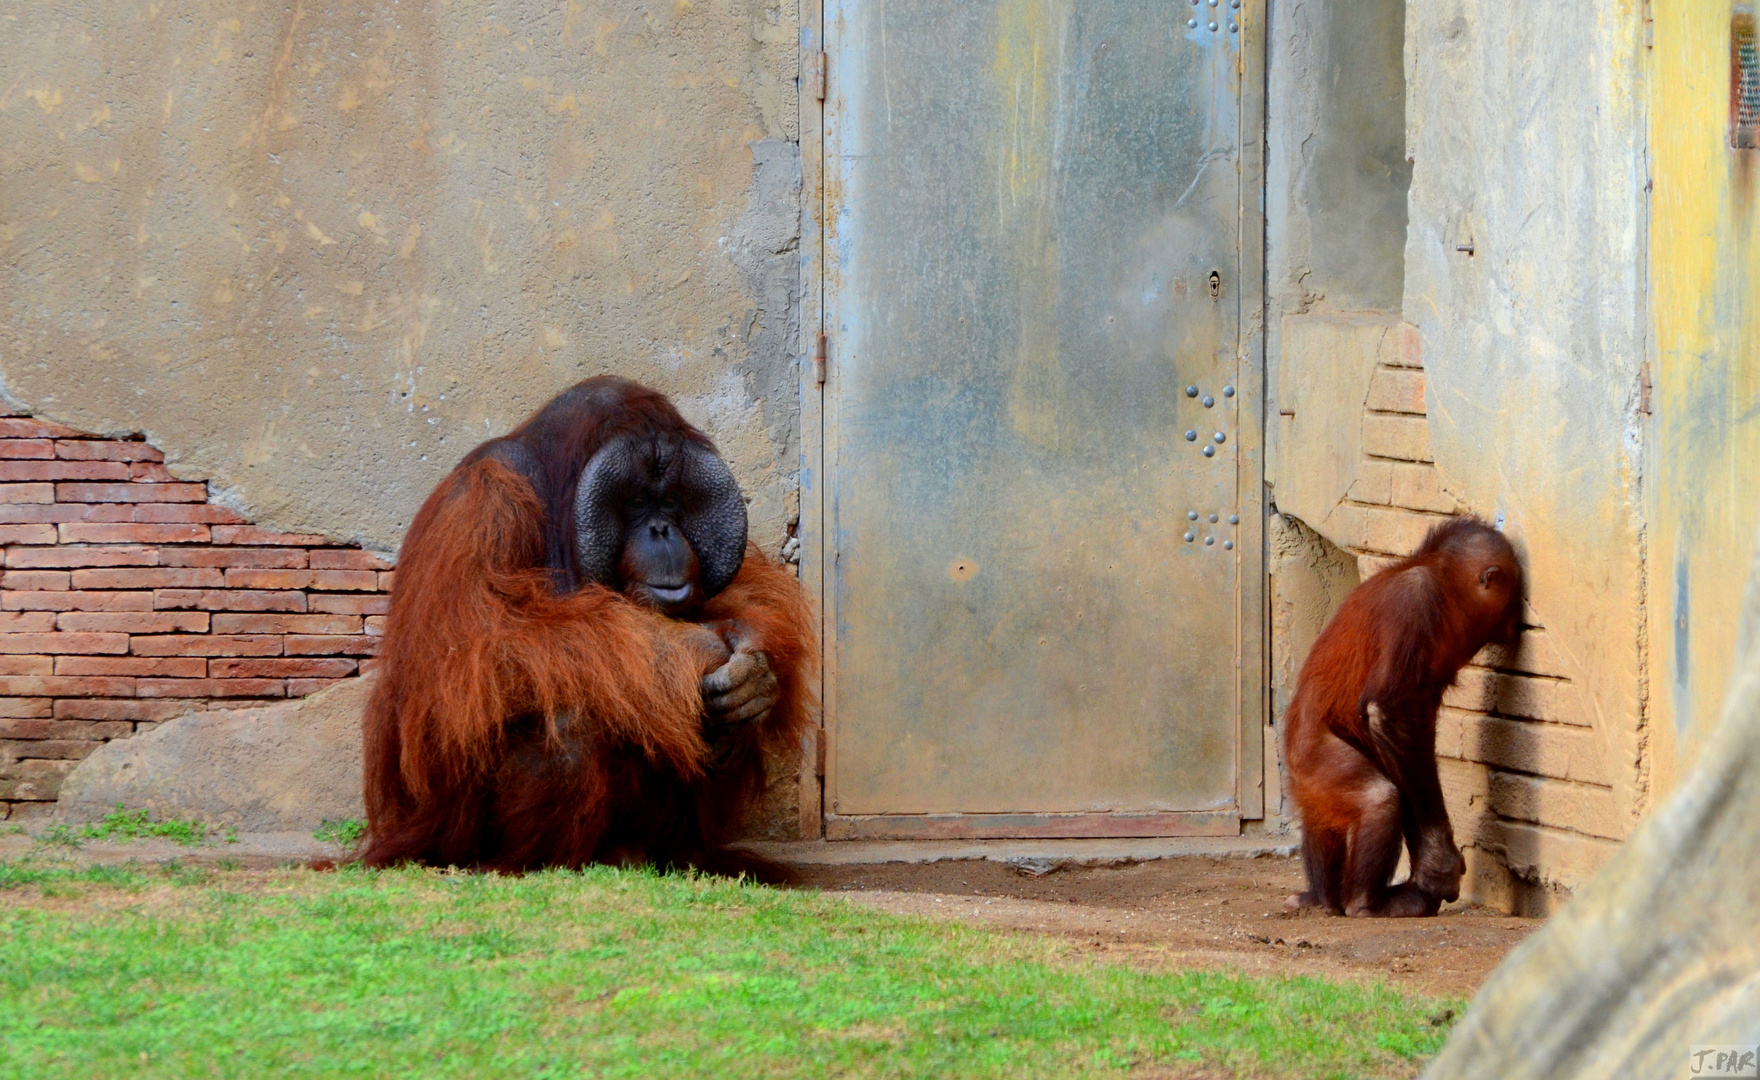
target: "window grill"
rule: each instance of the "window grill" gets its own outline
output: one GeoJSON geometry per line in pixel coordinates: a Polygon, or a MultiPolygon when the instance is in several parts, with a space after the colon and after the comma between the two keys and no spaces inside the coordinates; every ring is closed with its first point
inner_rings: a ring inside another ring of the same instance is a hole
{"type": "Polygon", "coordinates": [[[1760,44],[1756,40],[1754,16],[1746,5],[1741,5],[1731,16],[1730,124],[1729,145],[1734,148],[1760,148],[1760,44]]]}

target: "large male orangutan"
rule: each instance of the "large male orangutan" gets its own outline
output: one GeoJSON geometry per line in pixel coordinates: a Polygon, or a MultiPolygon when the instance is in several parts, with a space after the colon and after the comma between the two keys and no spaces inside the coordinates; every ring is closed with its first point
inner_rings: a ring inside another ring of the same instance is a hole
{"type": "Polygon", "coordinates": [[[426,500],[404,540],[383,648],[381,678],[364,720],[368,866],[407,861],[517,871],[552,865],[642,861],[722,872],[753,867],[722,844],[762,782],[765,749],[796,749],[809,718],[817,648],[808,606],[794,577],[747,543],[745,500],[713,445],[660,394],[622,379],[600,376],[565,391],[514,431],[473,450],[426,500]]]}
{"type": "Polygon", "coordinates": [[[1429,916],[1457,897],[1464,868],[1443,800],[1435,757],[1436,718],[1443,693],[1461,669],[1487,642],[1513,643],[1520,630],[1522,575],[1513,550],[1502,534],[1470,518],[1453,518],[1433,528],[1414,555],[1379,572],[1351,593],[1318,639],[1304,665],[1285,720],[1285,758],[1302,827],[1307,891],[1290,899],[1290,907],[1322,907],[1338,915],[1429,916]],[[1399,886],[1390,886],[1403,841],[1410,853],[1411,876],[1399,886]]]}

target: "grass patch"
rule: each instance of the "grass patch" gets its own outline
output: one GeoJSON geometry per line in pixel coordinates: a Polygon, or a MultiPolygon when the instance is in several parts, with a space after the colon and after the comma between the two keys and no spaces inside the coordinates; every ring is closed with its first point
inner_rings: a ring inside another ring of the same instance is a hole
{"type": "Polygon", "coordinates": [[[366,830],[366,822],[361,819],[350,818],[342,820],[324,819],[312,835],[317,840],[351,847],[364,837],[366,830]]]}
{"type": "MultiPolygon", "coordinates": [[[[76,848],[88,840],[128,840],[152,837],[169,839],[181,845],[192,846],[202,844],[213,830],[211,826],[192,820],[169,819],[155,822],[146,809],[131,811],[118,804],[114,810],[97,822],[75,827],[62,823],[55,823],[35,838],[40,846],[76,848]]],[[[227,828],[222,839],[229,843],[237,843],[236,829],[227,828]]]]}
{"type": "Polygon", "coordinates": [[[1375,986],[1204,973],[1151,973],[1075,957],[1061,942],[875,913],[829,898],[712,879],[600,868],[508,878],[418,871],[213,872],[203,881],[139,869],[54,870],[13,864],[0,871],[0,1022],[0,1078],[117,1075],[524,1077],[1025,1077],[1126,1076],[1142,1068],[1201,1064],[1287,1077],[1409,1076],[1446,1036],[1445,1004],[1375,986]],[[36,891],[83,890],[84,902],[38,903],[36,891]]]}

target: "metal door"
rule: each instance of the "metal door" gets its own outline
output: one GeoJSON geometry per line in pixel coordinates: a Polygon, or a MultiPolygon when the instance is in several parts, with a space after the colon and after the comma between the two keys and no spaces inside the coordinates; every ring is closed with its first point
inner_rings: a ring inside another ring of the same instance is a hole
{"type": "Polygon", "coordinates": [[[1243,70],[1243,13],[1228,0],[828,0],[823,15],[830,76],[824,115],[824,321],[830,344],[823,404],[823,567],[827,654],[827,836],[1109,836],[1232,833],[1259,805],[1262,626],[1258,356],[1241,338],[1242,303],[1258,304],[1257,288],[1243,288],[1242,235],[1257,250],[1257,217],[1243,217],[1243,175],[1257,188],[1256,156],[1243,163],[1243,70]]]}

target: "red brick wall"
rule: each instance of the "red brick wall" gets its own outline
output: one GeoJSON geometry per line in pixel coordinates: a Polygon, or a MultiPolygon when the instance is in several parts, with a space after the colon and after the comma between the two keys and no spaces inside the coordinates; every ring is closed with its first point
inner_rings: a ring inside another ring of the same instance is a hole
{"type": "Polygon", "coordinates": [[[143,441],[99,438],[27,417],[0,417],[0,543],[4,548],[4,572],[0,579],[0,819],[49,804],[72,766],[104,742],[130,735],[188,711],[256,705],[301,696],[370,668],[387,606],[392,570],[373,554],[317,536],[262,530],[210,499],[206,483],[180,483],[164,469],[162,454],[143,441]]]}

